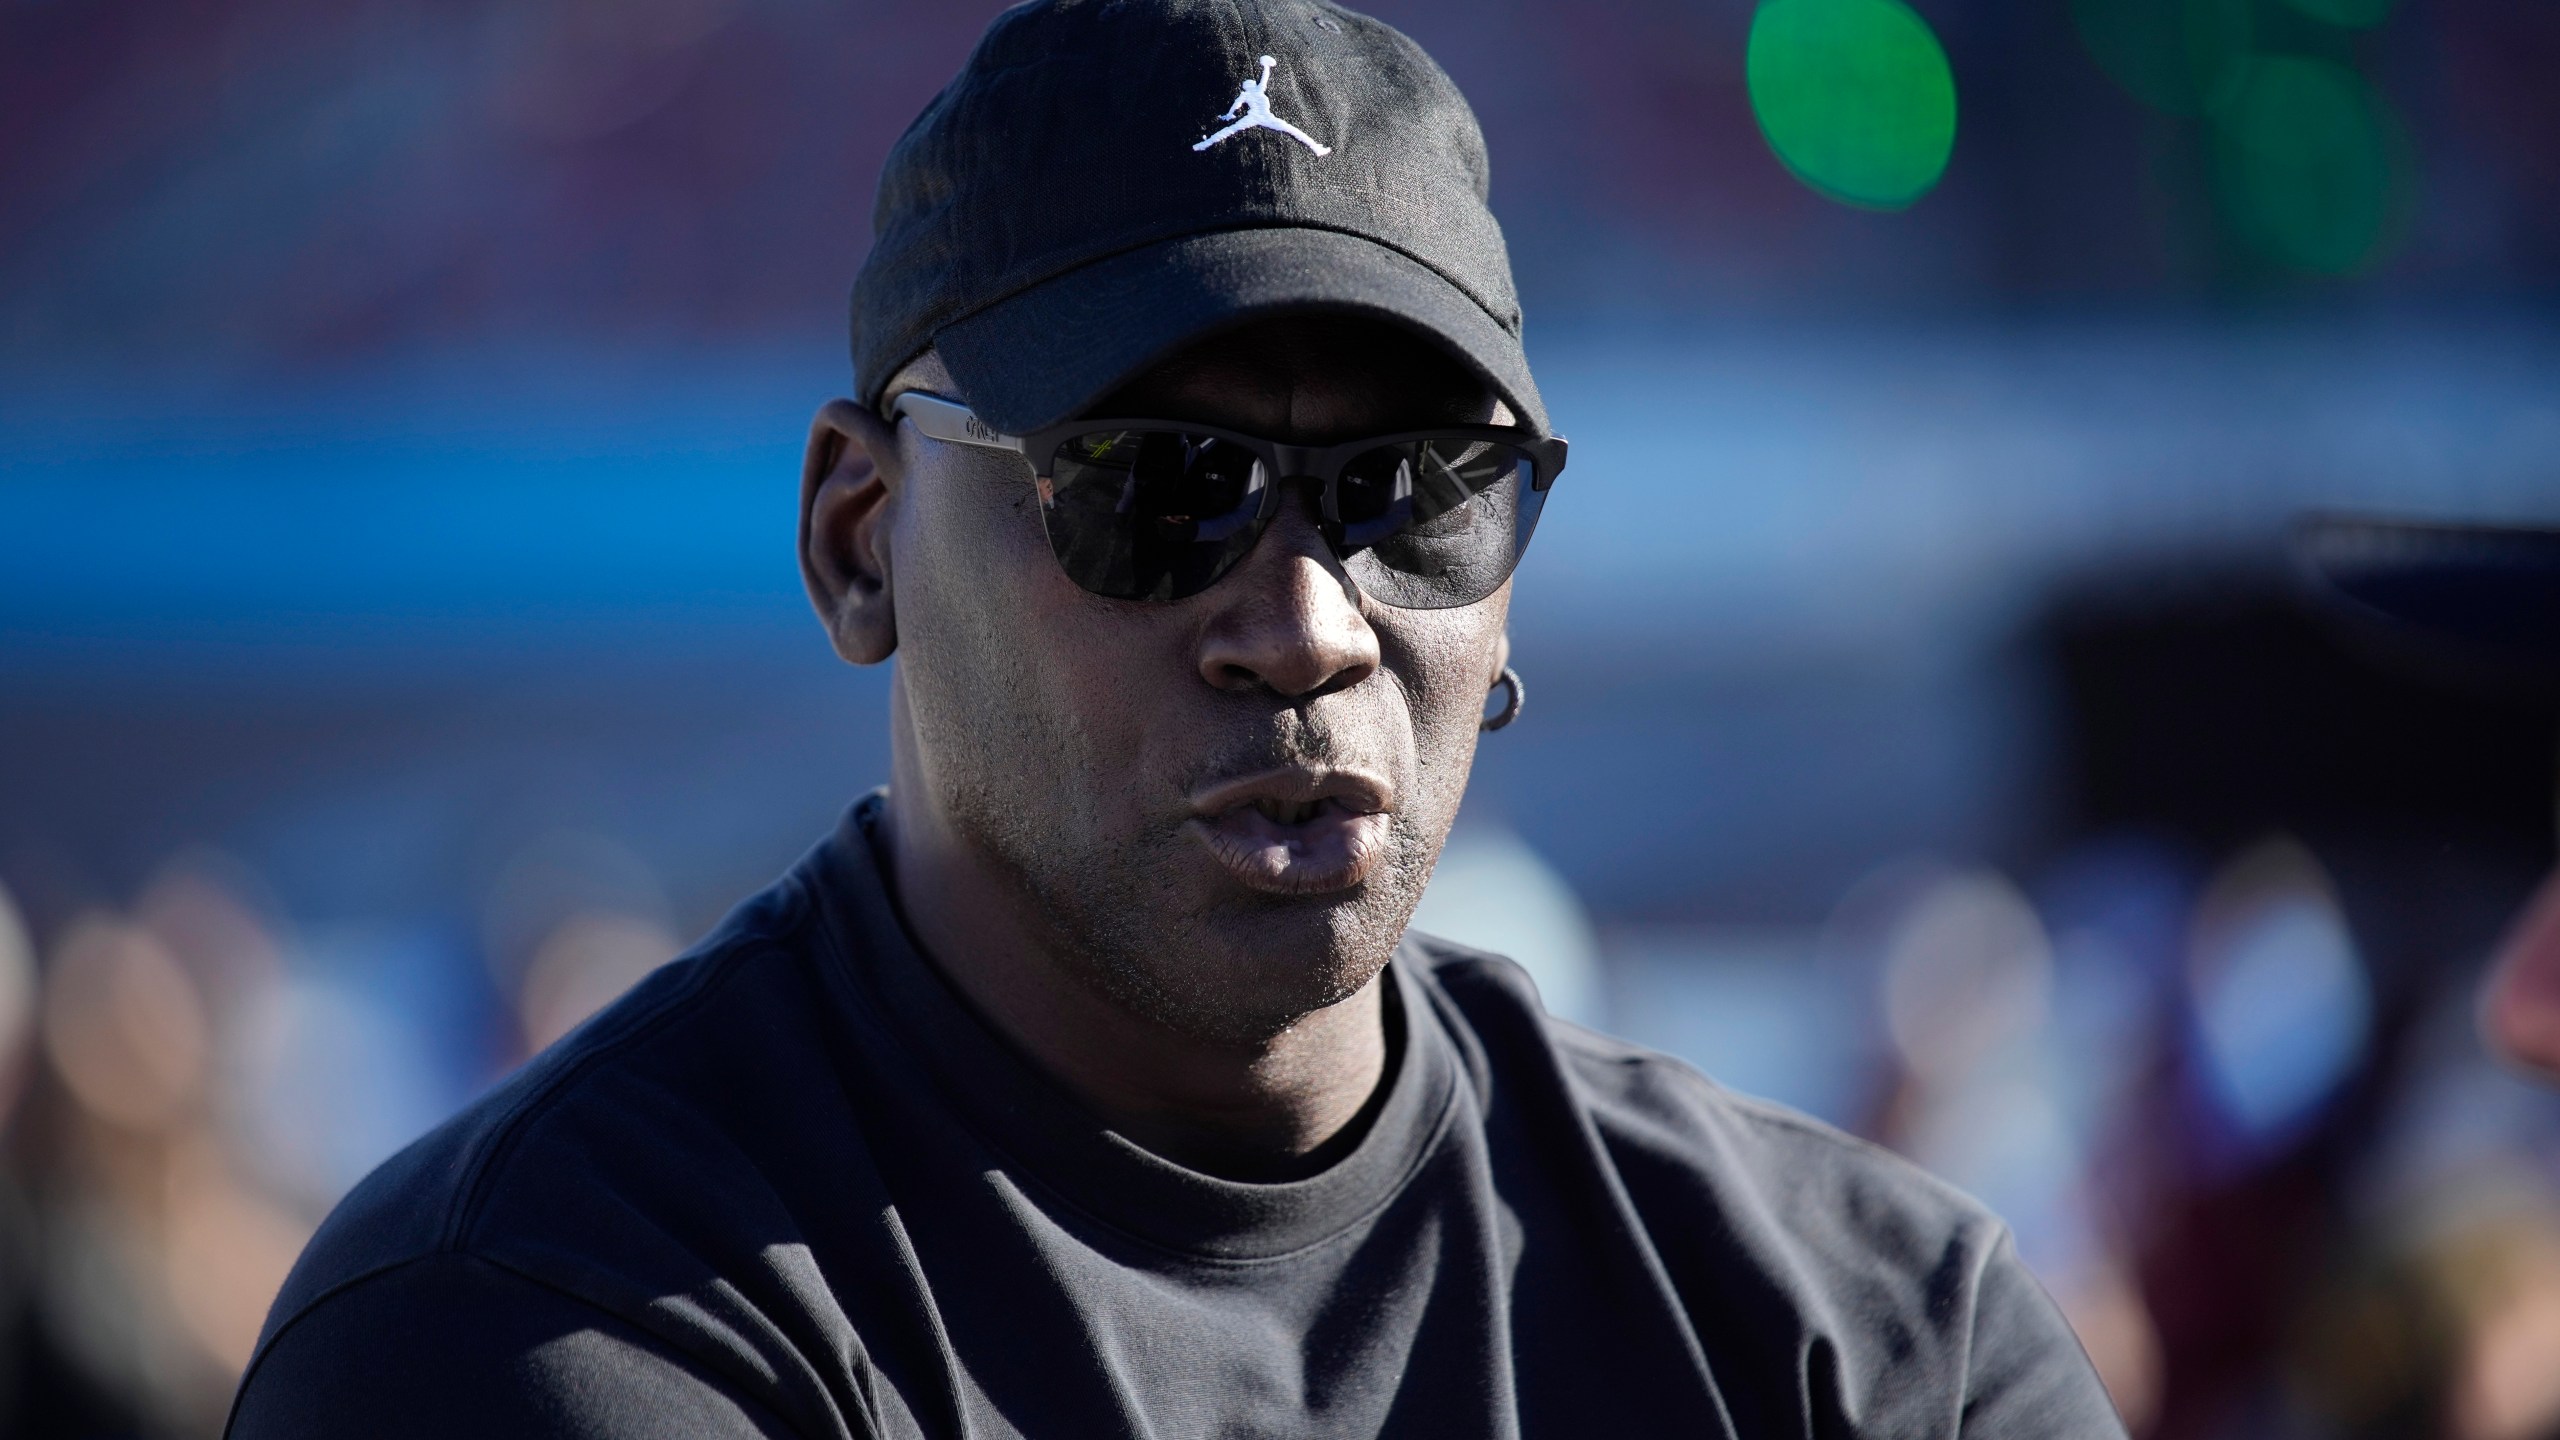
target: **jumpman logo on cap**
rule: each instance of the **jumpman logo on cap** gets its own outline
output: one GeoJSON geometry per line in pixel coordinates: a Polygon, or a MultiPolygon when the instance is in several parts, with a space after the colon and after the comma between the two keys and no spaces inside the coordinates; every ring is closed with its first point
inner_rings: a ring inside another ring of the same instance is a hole
{"type": "Polygon", "coordinates": [[[1204,151],[1246,130],[1258,128],[1273,130],[1300,141],[1319,157],[1331,154],[1331,147],[1317,141],[1303,130],[1273,113],[1266,86],[1276,63],[1273,56],[1260,56],[1261,77],[1244,81],[1235,102],[1217,119],[1234,122],[1192,146],[1195,152],[1204,151]]]}

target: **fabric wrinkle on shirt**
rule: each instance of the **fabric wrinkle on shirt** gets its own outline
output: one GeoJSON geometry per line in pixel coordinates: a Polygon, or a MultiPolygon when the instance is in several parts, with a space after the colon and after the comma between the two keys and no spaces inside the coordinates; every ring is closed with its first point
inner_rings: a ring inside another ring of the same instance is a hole
{"type": "Polygon", "coordinates": [[[367,1179],[326,1223],[276,1301],[230,1426],[240,1440],[323,1434],[894,1437],[1235,1436],[2117,1436],[2122,1432],[2072,1335],[1987,1212],[1896,1158],[1802,1117],[1723,1091],[1685,1065],[1545,1017],[1519,969],[1500,958],[1410,934],[1383,979],[1401,1032],[1385,1094],[1351,1150],[1315,1176],[1271,1185],[1221,1180],[1159,1158],[1110,1131],[979,1018],[905,936],[872,851],[876,793],[808,858],[695,949],[367,1179]]]}

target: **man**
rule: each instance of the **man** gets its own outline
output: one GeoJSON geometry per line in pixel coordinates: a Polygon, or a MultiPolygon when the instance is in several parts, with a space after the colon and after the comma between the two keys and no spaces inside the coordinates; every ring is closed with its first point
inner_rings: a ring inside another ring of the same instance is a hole
{"type": "Polygon", "coordinates": [[[800,558],[812,602],[844,659],[897,662],[890,786],[702,945],[368,1180],[328,1222],[279,1298],[233,1416],[242,1440],[301,1435],[884,1436],[2082,1436],[2120,1433],[2078,1346],[1987,1213],[1895,1160],[1798,1117],[1724,1093],[1680,1065],[1550,1020],[1510,963],[1403,932],[1458,806],[1489,697],[1518,713],[1504,634],[1511,572],[1564,463],[1530,376],[1477,126],[1449,80],[1401,34],[1320,0],[1065,0],[1008,10],[890,157],[853,309],[857,396],[819,413],[803,481],[800,558]],[[1230,112],[1287,117],[1197,149],[1241,82],[1258,89],[1230,112]]]}

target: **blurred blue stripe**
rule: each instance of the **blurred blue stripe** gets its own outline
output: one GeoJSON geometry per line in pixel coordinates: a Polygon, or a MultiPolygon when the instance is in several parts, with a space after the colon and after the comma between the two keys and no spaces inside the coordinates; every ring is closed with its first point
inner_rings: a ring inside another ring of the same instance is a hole
{"type": "MultiPolygon", "coordinates": [[[[1806,330],[1671,337],[1564,336],[1538,350],[1542,384],[1575,456],[1522,573],[1519,624],[1593,636],[1641,629],[1773,649],[1976,629],[2056,574],[2144,555],[2243,550],[2269,555],[2299,508],[2343,505],[2504,518],[2560,518],[2560,333],[2525,316],[2386,324],[1806,330]]],[[[599,359],[522,353],[416,375],[287,387],[171,411],[149,385],[59,392],[0,419],[0,643],[58,649],[88,640],[517,638],[606,626],[806,624],[791,548],[805,401],[834,377],[811,356],[659,354],[599,359]]]]}
{"type": "Polygon", "coordinates": [[[786,431],[774,443],[568,454],[331,441],[237,454],[59,456],[9,463],[0,491],[0,630],[40,633],[50,626],[178,625],[328,617],[430,617],[507,625],[681,600],[687,607],[754,610],[801,605],[791,547],[798,481],[798,436],[786,431]]]}

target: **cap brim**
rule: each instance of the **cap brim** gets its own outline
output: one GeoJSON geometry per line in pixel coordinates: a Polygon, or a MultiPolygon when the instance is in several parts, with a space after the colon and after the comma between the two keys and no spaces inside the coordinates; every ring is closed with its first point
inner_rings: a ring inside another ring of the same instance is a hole
{"type": "Polygon", "coordinates": [[[2307,568],[2331,590],[2364,609],[2427,632],[2542,663],[2560,665],[2560,528],[2429,523],[2367,516],[2326,515],[2307,518],[2296,528],[2295,549],[2307,568]]]}
{"type": "Polygon", "coordinates": [[[935,350],[979,418],[1011,434],[1027,434],[1069,418],[1188,342],[1248,320],[1303,312],[1365,315],[1403,325],[1439,342],[1480,376],[1525,425],[1548,434],[1548,422],[1518,338],[1456,285],[1403,253],[1348,233],[1304,227],[1226,230],[1194,235],[1115,255],[1058,275],[953,323],[935,335],[935,350]]]}

